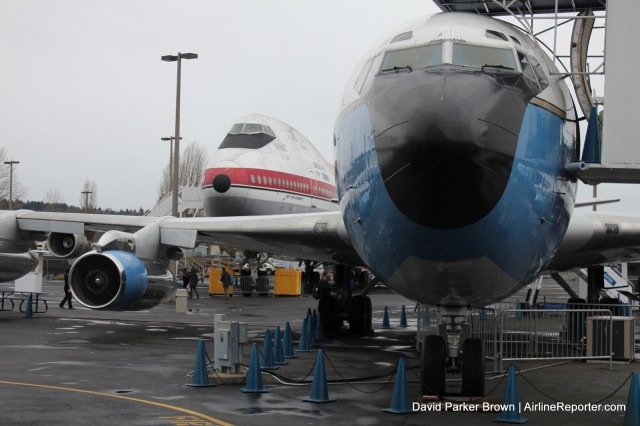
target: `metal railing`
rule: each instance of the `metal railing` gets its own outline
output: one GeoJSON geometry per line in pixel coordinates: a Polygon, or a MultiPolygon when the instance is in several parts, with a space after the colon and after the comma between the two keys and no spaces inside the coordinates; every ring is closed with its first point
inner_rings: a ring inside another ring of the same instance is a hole
{"type": "Polygon", "coordinates": [[[503,361],[526,360],[538,360],[543,359],[554,360],[603,359],[609,361],[609,368],[612,368],[613,353],[612,346],[613,315],[609,309],[568,309],[550,310],[524,309],[512,309],[503,311],[498,319],[497,326],[499,332],[497,357],[503,372],[503,361]]]}
{"type": "Polygon", "coordinates": [[[264,296],[273,295],[273,290],[272,286],[268,277],[261,276],[256,279],[254,284],[250,276],[239,276],[241,277],[236,277],[236,281],[234,286],[234,290],[238,290],[245,296],[249,296],[255,293],[264,296]]]}
{"type": "MultiPolygon", "coordinates": [[[[503,362],[521,360],[607,360],[611,370],[613,358],[634,357],[634,338],[625,333],[616,333],[616,339],[632,340],[623,344],[631,347],[631,353],[615,353],[621,343],[613,340],[615,321],[628,322],[627,326],[631,327],[631,336],[634,334],[633,306],[628,305],[576,304],[539,304],[537,309],[532,309],[525,303],[501,303],[485,308],[467,310],[467,320],[471,327],[470,337],[483,340],[485,358],[493,361],[495,370],[503,371],[503,362]]],[[[421,305],[419,310],[418,331],[418,350],[424,335],[437,334],[440,321],[440,313],[437,307],[421,305]]]]}

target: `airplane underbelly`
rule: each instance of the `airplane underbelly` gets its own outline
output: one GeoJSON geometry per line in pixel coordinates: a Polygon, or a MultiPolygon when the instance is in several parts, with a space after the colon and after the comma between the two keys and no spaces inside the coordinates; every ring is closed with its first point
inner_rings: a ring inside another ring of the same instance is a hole
{"type": "MultiPolygon", "coordinates": [[[[502,194],[488,212],[460,226],[435,228],[406,215],[389,194],[379,167],[369,112],[365,104],[361,104],[343,117],[336,127],[336,139],[352,141],[362,150],[352,159],[349,152],[337,149],[338,161],[353,165],[340,183],[341,203],[346,225],[358,253],[376,275],[391,288],[416,301],[432,304],[484,305],[508,296],[535,279],[551,259],[567,228],[575,197],[575,182],[563,175],[566,165],[572,157],[575,138],[573,125],[543,108],[528,104],[524,110],[512,167],[502,194]]],[[[414,216],[421,208],[425,211],[441,208],[446,199],[429,199],[418,185],[410,188],[419,207],[412,210],[414,216]]],[[[437,182],[445,193],[447,181],[437,182]]],[[[457,197],[453,191],[449,196],[457,197]]]]}

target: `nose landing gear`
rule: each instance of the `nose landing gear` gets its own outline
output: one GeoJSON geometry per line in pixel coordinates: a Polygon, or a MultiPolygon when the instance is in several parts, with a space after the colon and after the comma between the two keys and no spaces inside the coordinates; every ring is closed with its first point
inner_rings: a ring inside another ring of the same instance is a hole
{"type": "Polygon", "coordinates": [[[439,327],[439,335],[428,335],[423,339],[421,358],[421,391],[423,395],[431,395],[441,397],[448,395],[471,397],[484,397],[484,357],[482,339],[470,338],[470,324],[466,322],[465,307],[441,307],[441,323],[439,327]],[[446,385],[446,374],[457,374],[461,372],[462,378],[462,385],[459,392],[448,392],[446,385]]]}

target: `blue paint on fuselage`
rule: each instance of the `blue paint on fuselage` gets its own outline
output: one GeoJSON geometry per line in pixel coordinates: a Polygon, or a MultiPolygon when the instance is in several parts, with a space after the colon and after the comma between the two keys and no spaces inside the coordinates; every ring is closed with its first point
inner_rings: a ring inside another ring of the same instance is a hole
{"type": "MultiPolygon", "coordinates": [[[[439,304],[443,302],[444,287],[453,286],[460,303],[475,305],[502,299],[535,279],[549,262],[565,233],[574,204],[576,183],[566,172],[566,167],[575,157],[575,125],[542,108],[532,104],[527,105],[518,139],[518,144],[508,184],[499,202],[485,217],[470,225],[454,229],[434,229],[417,224],[409,219],[394,205],[383,183],[375,149],[373,128],[366,104],[362,103],[342,114],[336,125],[336,156],[341,173],[337,181],[345,224],[358,253],[376,276],[403,295],[424,303],[439,304]],[[491,274],[485,274],[486,268],[472,266],[480,259],[496,266],[491,274]],[[415,269],[418,264],[422,271],[402,271],[409,259],[420,259],[410,264],[415,269]],[[462,268],[454,268],[449,276],[445,264],[469,264],[462,268]],[[440,282],[433,282],[424,278],[438,276],[440,282]],[[456,286],[457,281],[475,284],[456,286]]],[[[438,208],[437,202],[423,199],[424,209],[438,208]]],[[[420,188],[413,188],[416,197],[421,197],[420,188]]]]}

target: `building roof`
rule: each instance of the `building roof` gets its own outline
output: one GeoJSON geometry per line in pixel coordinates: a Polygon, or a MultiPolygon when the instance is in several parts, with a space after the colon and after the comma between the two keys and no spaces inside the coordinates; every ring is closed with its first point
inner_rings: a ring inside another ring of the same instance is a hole
{"type": "MultiPolygon", "coordinates": [[[[512,1],[490,0],[433,0],[436,5],[443,11],[448,12],[473,12],[488,15],[504,15],[508,13],[503,6],[503,4],[510,4],[509,8],[512,12],[516,13],[520,12],[528,14],[555,13],[556,0],[516,0],[512,1]]],[[[606,0],[557,0],[559,12],[572,12],[590,8],[594,10],[606,10],[606,0]]]]}

